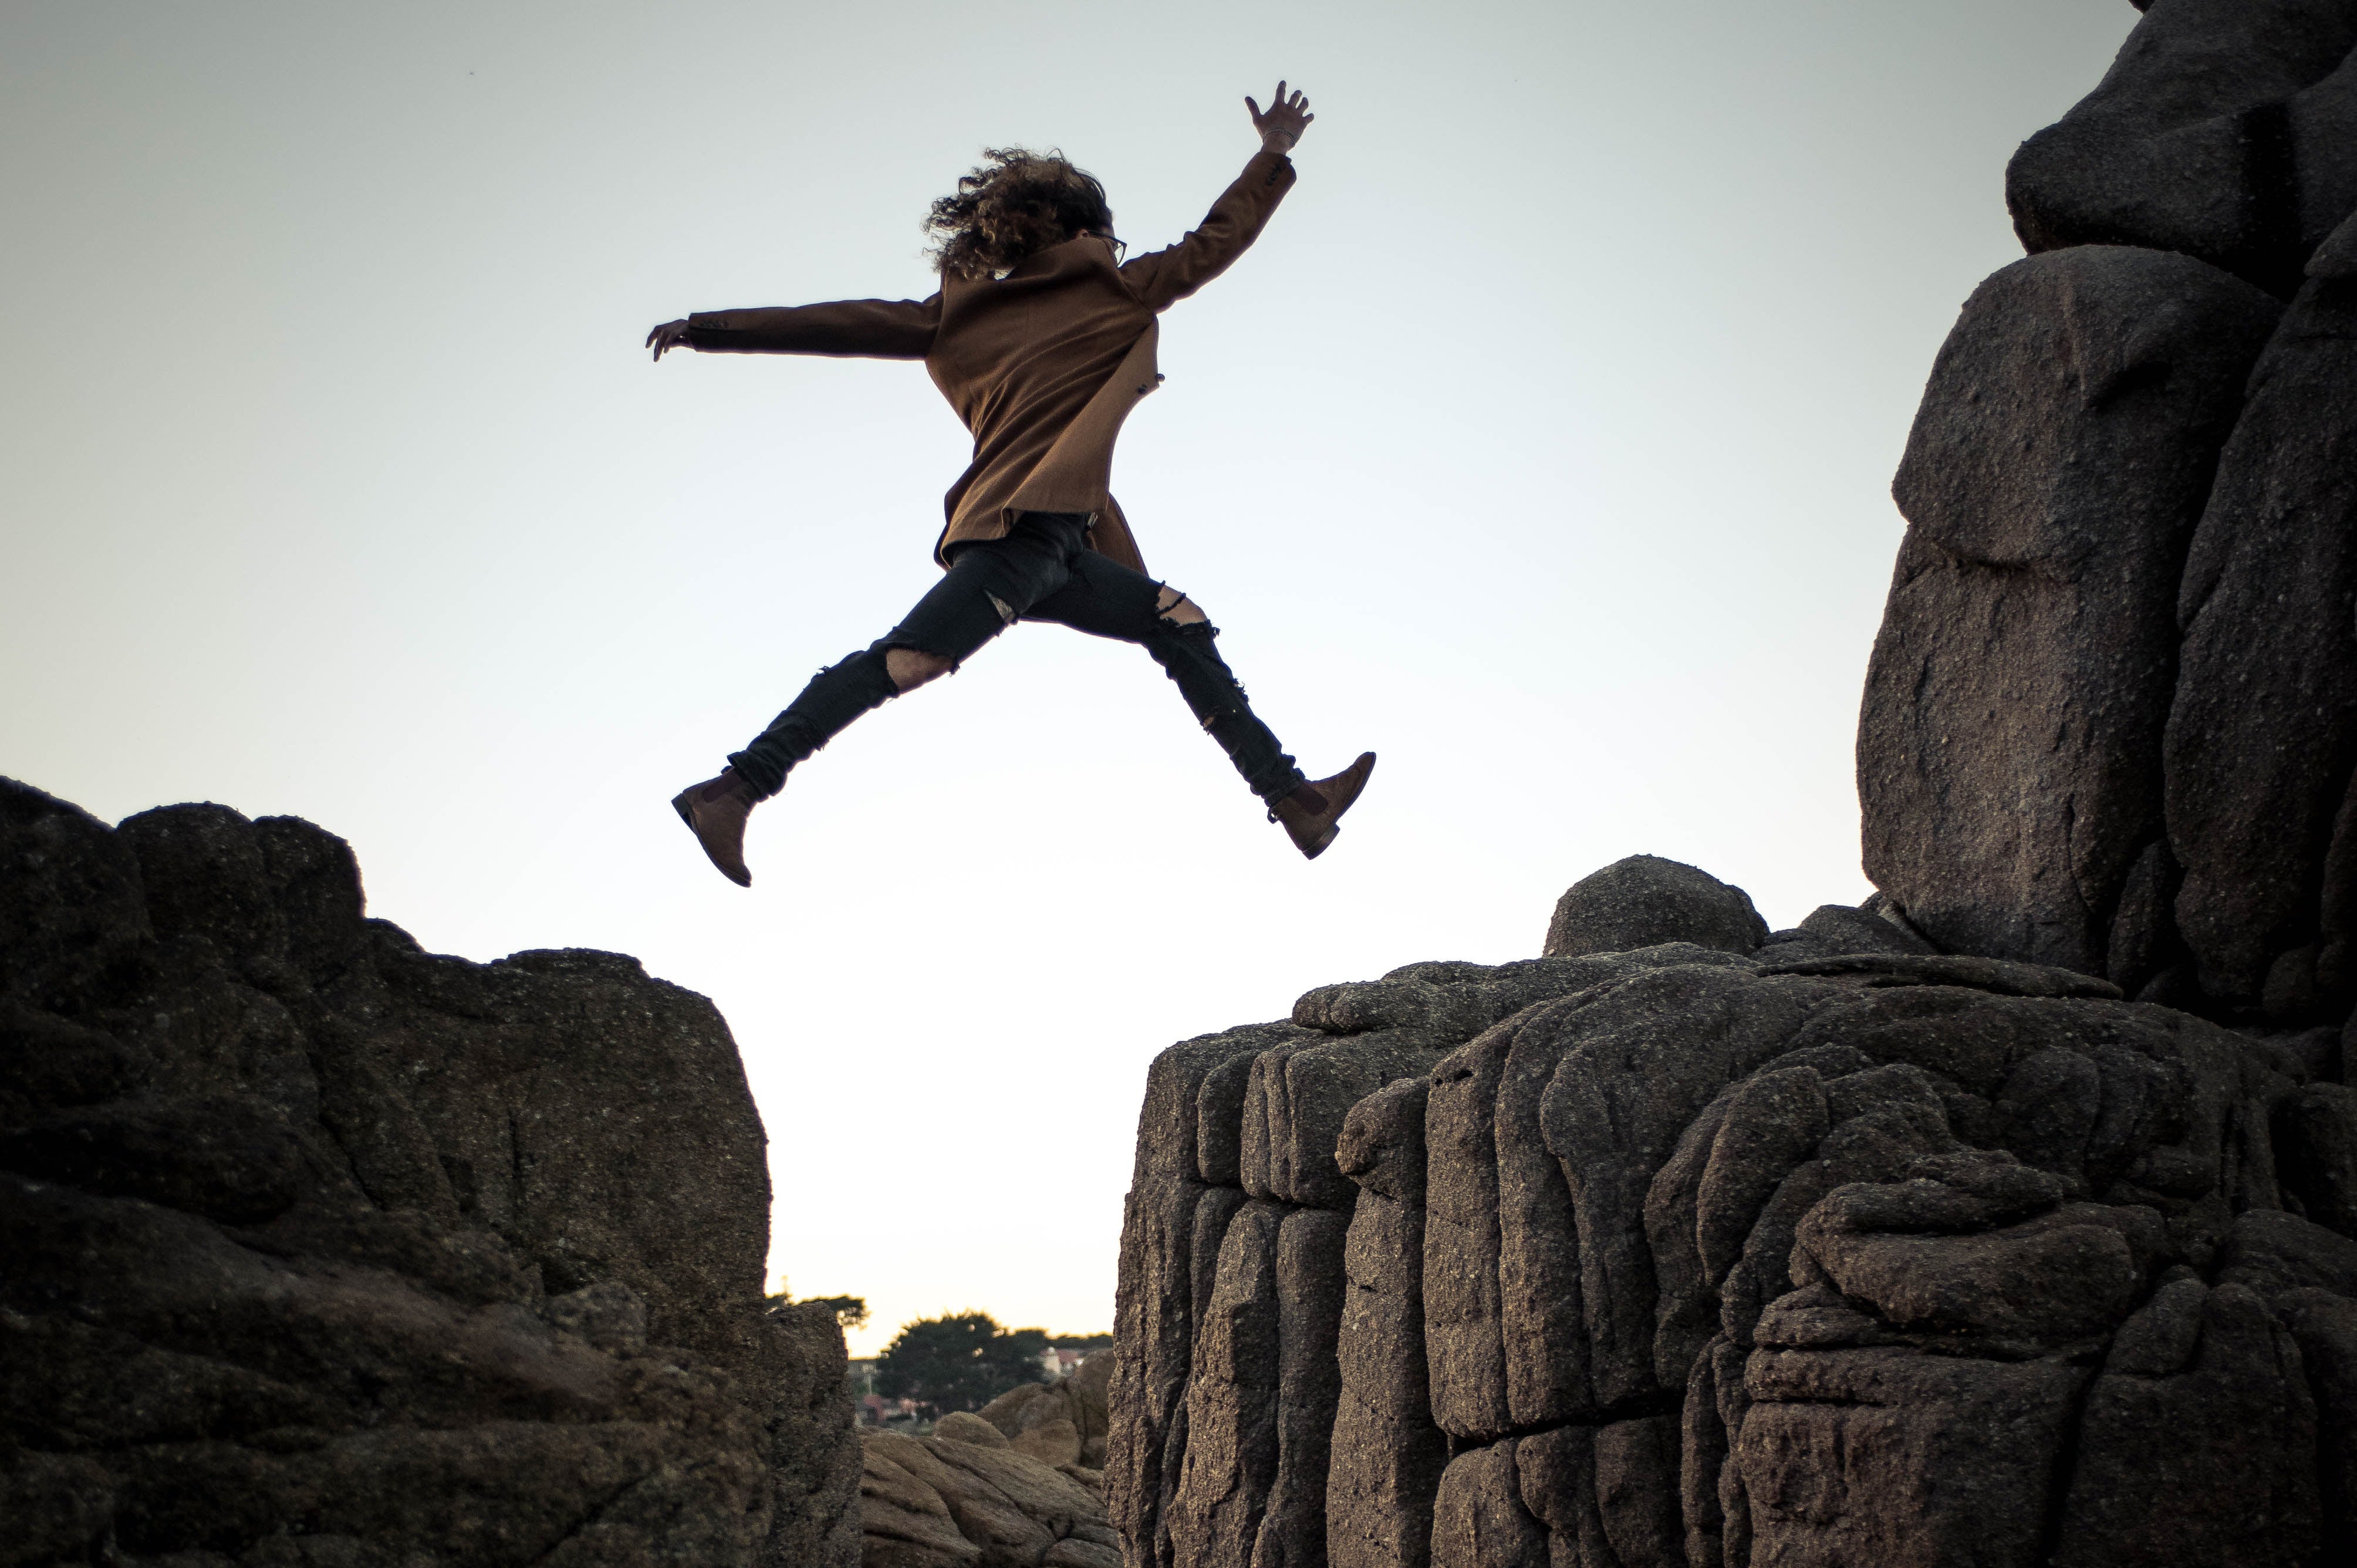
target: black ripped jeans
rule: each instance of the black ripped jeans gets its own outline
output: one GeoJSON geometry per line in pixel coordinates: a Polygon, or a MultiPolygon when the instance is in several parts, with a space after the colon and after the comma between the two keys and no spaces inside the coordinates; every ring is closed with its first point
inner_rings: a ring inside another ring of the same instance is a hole
{"type": "Polygon", "coordinates": [[[886,652],[895,647],[923,651],[958,665],[1016,619],[1047,621],[1141,646],[1162,666],[1203,726],[1219,742],[1252,790],[1272,804],[1305,782],[1302,772],[1249,706],[1246,694],[1214,647],[1216,629],[1207,621],[1181,625],[1164,617],[1159,600],[1163,585],[1086,547],[1087,514],[1024,512],[1005,539],[952,545],[950,569],[890,634],[820,672],[759,736],[728,760],[763,799],[779,791],[789,771],[862,715],[899,693],[886,668],[886,652]]]}

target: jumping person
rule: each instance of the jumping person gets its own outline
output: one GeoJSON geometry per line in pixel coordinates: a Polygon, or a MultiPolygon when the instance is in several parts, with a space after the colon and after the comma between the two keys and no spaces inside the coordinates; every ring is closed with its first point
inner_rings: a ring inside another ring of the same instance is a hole
{"type": "Polygon", "coordinates": [[[670,349],[920,360],[974,437],[974,461],[945,496],[946,523],[933,552],[945,575],[886,637],[824,670],[714,779],[683,789],[673,802],[716,866],[737,885],[750,886],[742,839],[753,806],[780,790],[788,773],[864,713],[951,671],[1016,619],[1049,621],[1144,647],[1305,856],[1321,854],[1372,771],[1372,751],[1332,778],[1309,782],[1259,718],[1212,642],[1217,630],[1190,599],[1148,576],[1123,514],[1107,489],[1115,436],[1131,408],[1162,379],[1155,367],[1159,313],[1219,274],[1251,244],[1296,177],[1288,155],[1312,119],[1304,96],[1280,83],[1267,112],[1244,100],[1263,145],[1199,228],[1173,247],[1123,262],[1102,185],[1058,155],[996,148],[929,215],[942,288],[924,302],[873,300],[695,314],[655,328],[647,338],[657,360],[670,349]]]}

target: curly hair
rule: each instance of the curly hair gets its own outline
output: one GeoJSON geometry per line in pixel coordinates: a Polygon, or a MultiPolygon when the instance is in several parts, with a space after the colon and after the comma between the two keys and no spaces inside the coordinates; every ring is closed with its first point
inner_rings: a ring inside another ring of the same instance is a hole
{"type": "Polygon", "coordinates": [[[971,279],[1001,274],[1032,254],[1089,231],[1112,236],[1112,215],[1102,184],[1053,150],[1042,155],[1020,147],[985,148],[985,162],[959,180],[955,194],[936,199],[922,227],[934,238],[931,252],[942,275],[971,279]]]}

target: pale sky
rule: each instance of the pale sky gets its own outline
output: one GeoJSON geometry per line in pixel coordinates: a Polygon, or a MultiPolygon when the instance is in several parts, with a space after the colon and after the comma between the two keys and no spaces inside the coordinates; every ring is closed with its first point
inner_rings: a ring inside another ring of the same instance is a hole
{"type": "Polygon", "coordinates": [[[1563,887],[1627,853],[1672,855],[1747,887],[1774,926],[1862,896],[1851,746],[1858,691],[1901,525],[1887,491],[1931,358],[1973,285],[2018,254],[2001,202],[2006,157],[2093,86],[2137,15],[2125,0],[1522,5],[116,5],[5,0],[0,21],[0,324],[6,344],[0,768],[111,819],[179,800],[307,817],[353,842],[375,913],[470,959],[557,945],[615,949],[715,999],[732,1023],[769,1128],[777,1195],[772,1266],[797,1294],[868,1296],[867,1353],[909,1317],[971,1307],[1058,1332],[1109,1327],[1121,1205],[1145,1067],[1170,1041],[1286,1013],[1299,992],[1418,960],[1530,957],[1563,887]],[[643,353],[647,327],[690,310],[931,292],[918,220],[986,145],[1056,145],[1102,177],[1135,250],[1175,242],[1254,149],[1242,100],[1284,77],[1313,100],[1297,185],[1253,252],[1163,321],[1164,386],[1129,422],[1114,478],[1150,567],[1206,606],[1260,711],[1315,776],[1377,749],[1374,783],[1323,859],[1302,863],[1139,650],[1021,626],[950,679],[873,715],[802,768],[754,821],[750,893],[713,873],[666,803],[760,728],[815,668],[879,637],[934,579],[928,554],[966,438],[916,364],[643,353]]]}

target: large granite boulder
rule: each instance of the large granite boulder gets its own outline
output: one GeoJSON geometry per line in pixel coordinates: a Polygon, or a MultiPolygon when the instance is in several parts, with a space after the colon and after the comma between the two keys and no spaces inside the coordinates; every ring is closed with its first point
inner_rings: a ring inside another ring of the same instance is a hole
{"type": "Polygon", "coordinates": [[[2318,1219],[2346,1223],[2352,1138],[2345,1089],[2313,1081],[2298,1053],[2060,967],[1921,952],[1901,926],[1851,910],[1742,954],[1688,944],[1495,967],[1435,963],[1305,995],[1292,1021],[1176,1046],[1155,1065],[1125,1237],[1112,1417],[1112,1514],[1136,1563],[1214,1568],[1325,1562],[1357,1568],[1826,1564],[2298,1563],[2356,1528],[2357,1242],[2318,1219]],[[1318,1131],[1355,1194],[1247,1187],[1225,1153],[1251,1137],[1253,1085],[1308,1050],[1351,1052],[1381,1083],[1318,1131]]]}
{"type": "Polygon", "coordinates": [[[0,780],[0,1253],[1,1562],[188,1564],[631,1563],[848,1564],[857,1556],[856,1472],[840,1332],[823,1310],[762,1308],[769,1197],[761,1130],[727,1026],[705,999],[647,977],[633,959],[587,951],[523,953],[488,966],[429,955],[395,927],[364,918],[359,871],[343,842],[291,817],[251,822],[221,806],[167,807],[112,829],[38,790],[0,780]]]}
{"type": "Polygon", "coordinates": [[[2244,382],[2281,314],[2276,302],[2248,284],[2186,255],[2115,246],[2088,246],[2036,255],[2000,271],[1976,289],[1937,358],[1893,490],[1909,524],[1868,671],[1857,740],[1866,874],[1940,948],[2105,973],[2133,989],[2150,978],[2167,948],[2151,928],[2166,899],[2126,895],[2164,862],[2162,739],[2177,674],[2179,582],[2220,450],[2242,409],[2244,382]]]}
{"type": "Polygon", "coordinates": [[[1105,1462],[1108,1413],[1107,1392],[1114,1361],[1112,1354],[1101,1352],[1086,1359],[1071,1373],[1050,1381],[1026,1383],[994,1399],[975,1414],[1004,1435],[1014,1448],[1052,1466],[1072,1465],[1101,1472],[1105,1462]]]}
{"type": "Polygon", "coordinates": [[[2166,753],[2169,844],[2184,874],[2174,907],[2201,993],[2230,1005],[2261,1008],[2279,1023],[2339,1022],[2357,996],[2357,819],[2349,803],[2357,755],[2357,220],[2351,220],[2309,263],[2310,276],[2251,376],[2249,403],[2224,450],[2179,592],[2183,640],[2166,753]]]}
{"type": "Polygon", "coordinates": [[[2357,70],[2347,63],[2357,42],[2357,6],[2347,0],[2153,0],[2100,85],[2061,120],[2022,145],[2007,173],[2006,196],[2024,248],[2033,252],[2085,244],[2119,244],[2184,252],[2287,295],[2306,256],[2357,204],[2357,70]]]}
{"type": "Polygon", "coordinates": [[[1737,952],[1749,952],[1765,941],[1769,930],[1746,894],[1692,865],[1652,855],[1631,855],[1585,877],[1561,896],[1551,918],[1543,951],[1544,957],[1575,957],[1596,952],[1621,952],[1674,941],[1737,952]]]}
{"type": "MultiPolygon", "coordinates": [[[[2153,0],[2100,86],[2059,123],[2027,141],[2008,171],[2008,198],[2030,259],[2002,270],[1974,295],[1935,367],[1894,489],[1910,523],[1867,683],[1857,751],[1866,866],[1895,914],[1942,950],[2053,964],[2114,979],[2136,997],[2285,1033],[2344,1029],[2357,1004],[2357,0],[2153,0]]],[[[2300,1047],[2319,1066],[2340,1047],[2300,1047]]]]}

